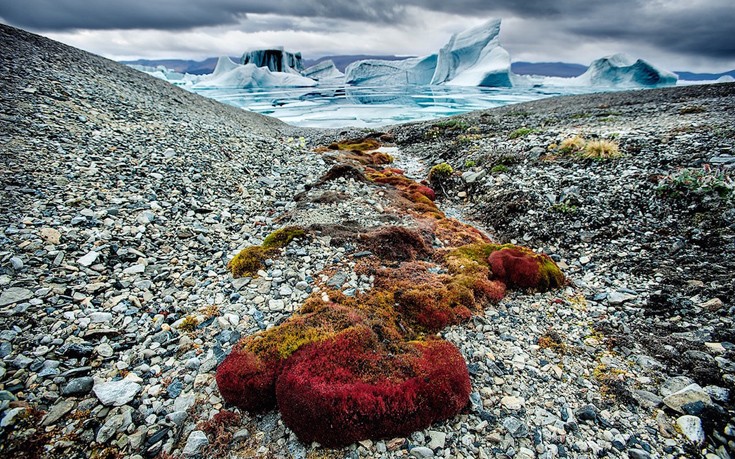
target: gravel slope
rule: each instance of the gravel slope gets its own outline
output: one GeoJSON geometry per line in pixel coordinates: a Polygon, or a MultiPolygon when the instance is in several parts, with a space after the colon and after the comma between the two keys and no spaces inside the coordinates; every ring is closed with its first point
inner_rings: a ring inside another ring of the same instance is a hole
{"type": "Polygon", "coordinates": [[[158,455],[226,457],[617,457],[727,457],[735,445],[731,391],[733,384],[733,203],[711,194],[692,194],[672,201],[654,193],[664,177],[680,168],[732,164],[735,84],[552,99],[457,117],[462,123],[424,123],[387,128],[397,141],[399,164],[419,175],[424,166],[446,160],[466,174],[446,182],[443,209],[472,220],[502,242],[513,240],[553,255],[572,282],[565,290],[543,294],[514,293],[467,324],[446,329],[444,336],[458,346],[469,363],[473,386],[472,403],[462,415],[405,438],[362,442],[336,452],[302,444],[282,423],[277,412],[247,416],[214,429],[206,422],[225,409],[212,379],[217,364],[240,337],[279,323],[326,282],[347,291],[370,289],[370,280],[355,274],[355,246],[318,234],[292,244],[255,279],[232,280],[224,265],[242,247],[255,244],[285,223],[324,224],[349,222],[365,228],[402,220],[389,212],[379,187],[347,179],[330,182],[323,192],[339,199],[302,200],[320,190],[306,189],[328,170],[328,158],[309,150],[341,137],[367,133],[294,129],[278,121],[232,108],[184,91],[113,62],[6,26],[0,26],[1,164],[0,271],[0,453],[13,457],[154,457],[158,455]],[[598,163],[569,156],[548,157],[548,146],[574,135],[615,138],[625,157],[598,163]],[[688,436],[707,435],[699,447],[672,426],[679,420],[688,436]],[[509,139],[522,126],[537,130],[509,139]],[[492,173],[500,163],[508,170],[492,173]]]}

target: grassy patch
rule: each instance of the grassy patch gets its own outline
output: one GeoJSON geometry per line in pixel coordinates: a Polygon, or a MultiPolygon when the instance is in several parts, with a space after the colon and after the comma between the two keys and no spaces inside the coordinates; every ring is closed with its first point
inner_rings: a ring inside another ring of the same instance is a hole
{"type": "Polygon", "coordinates": [[[511,140],[519,138],[524,137],[530,134],[539,132],[539,130],[537,129],[524,127],[522,128],[516,129],[516,130],[510,133],[509,138],[511,140]]]}
{"type": "Polygon", "coordinates": [[[613,141],[602,139],[604,140],[596,140],[587,142],[584,149],[580,154],[582,157],[590,159],[599,160],[615,159],[622,156],[617,143],[613,141]]]}

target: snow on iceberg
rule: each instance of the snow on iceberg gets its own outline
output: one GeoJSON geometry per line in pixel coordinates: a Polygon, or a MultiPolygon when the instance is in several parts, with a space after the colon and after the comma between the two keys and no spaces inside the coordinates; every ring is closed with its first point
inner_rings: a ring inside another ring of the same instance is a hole
{"type": "Polygon", "coordinates": [[[574,79],[583,84],[587,84],[591,86],[632,86],[636,87],[663,86],[675,85],[678,79],[676,74],[656,67],[652,64],[642,59],[635,60],[626,54],[619,53],[595,60],[584,74],[574,79]]]}
{"type": "Polygon", "coordinates": [[[384,60],[363,60],[354,62],[347,67],[345,73],[345,83],[355,85],[393,86],[412,85],[426,85],[430,83],[436,67],[436,55],[392,61],[384,60]]]}
{"type": "Polygon", "coordinates": [[[284,51],[284,47],[274,47],[276,48],[250,50],[244,53],[241,59],[241,65],[253,64],[259,67],[265,67],[274,72],[279,72],[292,73],[296,74],[303,70],[302,57],[300,52],[294,53],[284,51]]]}
{"type": "Polygon", "coordinates": [[[430,84],[445,84],[464,86],[513,87],[510,66],[510,57],[508,52],[499,45],[498,35],[500,30],[501,19],[491,19],[483,24],[459,33],[453,34],[449,41],[439,52],[436,69],[430,84]]]}
{"type": "Polygon", "coordinates": [[[227,57],[221,57],[213,73],[202,78],[200,82],[194,85],[195,89],[212,88],[240,88],[285,87],[311,87],[317,85],[316,81],[296,74],[281,72],[271,72],[267,67],[258,67],[254,64],[239,65],[233,62],[227,57]]]}
{"type": "Polygon", "coordinates": [[[345,74],[339,71],[332,60],[325,60],[310,67],[302,71],[301,74],[305,77],[320,81],[339,79],[343,78],[345,74]]]}

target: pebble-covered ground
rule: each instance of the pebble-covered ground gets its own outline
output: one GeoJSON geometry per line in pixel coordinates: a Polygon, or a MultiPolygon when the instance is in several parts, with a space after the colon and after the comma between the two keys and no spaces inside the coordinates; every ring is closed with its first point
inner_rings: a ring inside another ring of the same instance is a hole
{"type": "Polygon", "coordinates": [[[733,321],[734,200],[728,196],[735,139],[735,84],[554,99],[468,115],[449,121],[392,127],[398,164],[420,178],[429,166],[447,160],[458,173],[444,184],[443,210],[472,222],[501,242],[514,241],[551,254],[571,281],[566,289],[542,294],[515,292],[467,323],[442,333],[460,348],[468,363],[473,385],[471,403],[461,415],[404,438],[364,441],[337,451],[300,443],[275,412],[253,415],[223,405],[213,377],[217,365],[241,336],[280,324],[310,295],[327,286],[349,292],[369,290],[372,279],[354,273],[357,246],[317,232],[293,242],[255,278],[233,279],[224,266],[233,255],[284,225],[344,224],[366,228],[403,222],[377,186],[345,178],[310,188],[331,167],[328,155],[313,153],[312,148],[356,133],[301,130],[199,97],[107,60],[0,25],[0,139],[2,143],[0,237],[0,457],[294,457],[537,458],[590,457],[731,457],[735,448],[732,396],[735,368],[733,321]],[[548,147],[575,135],[613,140],[621,146],[622,158],[594,161],[548,147]],[[682,167],[696,176],[694,189],[680,187],[682,167]]]}

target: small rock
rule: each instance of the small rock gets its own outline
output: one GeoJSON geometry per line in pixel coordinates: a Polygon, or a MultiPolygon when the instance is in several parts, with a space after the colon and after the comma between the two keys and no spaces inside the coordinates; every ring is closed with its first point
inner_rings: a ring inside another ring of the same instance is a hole
{"type": "Polygon", "coordinates": [[[699,306],[711,312],[715,312],[721,309],[724,305],[723,301],[721,299],[717,298],[713,298],[703,303],[699,306]]]}
{"type": "Polygon", "coordinates": [[[589,404],[584,406],[575,412],[576,419],[587,421],[595,421],[597,418],[597,410],[595,406],[589,404]]]}
{"type": "Polygon", "coordinates": [[[91,251],[77,260],[77,263],[81,265],[86,267],[90,266],[96,261],[99,256],[99,252],[93,251],[91,251]]]}
{"type": "Polygon", "coordinates": [[[56,245],[60,243],[61,233],[57,230],[53,228],[42,228],[40,231],[40,236],[47,242],[53,245],[56,245]]]}
{"type": "Polygon", "coordinates": [[[523,398],[511,396],[506,396],[501,399],[501,403],[506,409],[514,411],[519,410],[524,406],[525,401],[523,398]]]}
{"type": "Polygon", "coordinates": [[[687,415],[679,417],[676,421],[676,423],[682,433],[688,440],[697,445],[699,445],[703,443],[705,439],[705,434],[702,425],[701,419],[695,416],[687,415]]]}
{"type": "Polygon", "coordinates": [[[85,395],[91,391],[94,385],[94,381],[92,377],[81,377],[70,380],[68,384],[62,389],[61,396],[76,396],[85,395]]]}
{"type": "Polygon", "coordinates": [[[710,397],[698,384],[692,384],[668,396],[664,397],[663,401],[665,405],[674,410],[681,413],[687,413],[687,407],[696,404],[698,401],[706,406],[713,404],[710,397]]]}
{"type": "Polygon", "coordinates": [[[94,393],[103,405],[108,406],[112,405],[117,406],[125,405],[133,399],[141,389],[141,385],[129,379],[96,384],[93,388],[94,393]]]}
{"type": "Polygon", "coordinates": [[[411,449],[409,454],[417,459],[421,459],[434,457],[434,453],[432,449],[427,447],[419,446],[411,449]]]}
{"type": "Polygon", "coordinates": [[[446,434],[442,432],[436,431],[428,431],[428,435],[430,440],[428,447],[434,450],[438,448],[443,449],[445,445],[446,439],[446,434]]]}
{"type": "Polygon", "coordinates": [[[651,459],[651,455],[642,449],[632,448],[628,450],[628,455],[630,459],[651,459]]]}
{"type": "Polygon", "coordinates": [[[16,287],[10,287],[2,292],[0,295],[0,307],[30,300],[33,296],[33,293],[29,290],[24,288],[16,287]]]}
{"type": "Polygon", "coordinates": [[[55,423],[62,417],[73,409],[75,405],[75,402],[71,400],[62,400],[51,408],[42,421],[42,426],[47,426],[55,423]]]}
{"type": "Polygon", "coordinates": [[[633,300],[637,297],[631,294],[619,292],[615,291],[617,292],[612,292],[608,294],[608,303],[611,305],[619,305],[627,301],[633,300]]]}
{"type": "Polygon", "coordinates": [[[23,260],[21,258],[17,257],[11,257],[10,262],[13,269],[17,271],[22,269],[24,266],[23,260]]]}
{"type": "Polygon", "coordinates": [[[528,428],[522,421],[515,417],[510,416],[503,419],[502,424],[514,438],[519,438],[524,437],[528,435],[528,428]]]}
{"type": "Polygon", "coordinates": [[[202,449],[209,444],[206,434],[202,431],[196,430],[190,433],[183,451],[183,455],[186,457],[196,457],[200,455],[202,449]]]}

